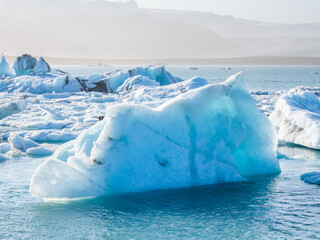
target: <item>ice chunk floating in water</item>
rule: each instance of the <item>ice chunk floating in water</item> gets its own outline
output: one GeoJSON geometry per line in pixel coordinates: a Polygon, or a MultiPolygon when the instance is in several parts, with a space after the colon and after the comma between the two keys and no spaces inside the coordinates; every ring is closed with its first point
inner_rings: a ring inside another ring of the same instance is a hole
{"type": "Polygon", "coordinates": [[[309,148],[320,149],[320,102],[316,95],[304,88],[298,87],[299,88],[292,89],[278,100],[274,111],[270,117],[278,132],[279,140],[301,145],[309,148]]]}
{"type": "Polygon", "coordinates": [[[302,180],[303,180],[308,183],[316,184],[320,184],[320,172],[309,172],[311,173],[306,173],[300,176],[302,180]]]}
{"type": "Polygon", "coordinates": [[[222,84],[212,84],[183,93],[159,106],[154,108],[142,105],[128,104],[118,104],[107,108],[105,119],[80,135],[77,139],[64,145],[57,150],[55,154],[37,169],[31,181],[30,190],[32,194],[47,199],[76,198],[101,195],[185,187],[228,182],[244,181],[247,176],[278,173],[280,169],[276,154],[277,139],[274,127],[265,115],[259,112],[252,97],[242,86],[241,77],[237,76],[232,77],[222,84]]]}

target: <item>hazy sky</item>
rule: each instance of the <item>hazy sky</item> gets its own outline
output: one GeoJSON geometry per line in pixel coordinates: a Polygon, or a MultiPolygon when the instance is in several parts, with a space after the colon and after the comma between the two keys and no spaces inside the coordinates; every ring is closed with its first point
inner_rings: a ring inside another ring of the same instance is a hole
{"type": "Polygon", "coordinates": [[[316,22],[320,22],[320,0],[136,0],[136,1],[140,7],[154,8],[171,9],[196,10],[203,11],[210,11],[219,14],[228,15],[232,15],[236,17],[271,22],[294,23],[316,22]]]}
{"type": "Polygon", "coordinates": [[[127,59],[162,58],[215,58],[249,56],[320,56],[320,33],[319,29],[320,21],[320,0],[255,0],[136,0],[141,9],[132,2],[127,3],[102,2],[105,0],[0,0],[0,52],[15,56],[25,53],[56,57],[127,59]],[[262,24],[251,21],[242,21],[229,17],[203,13],[200,11],[207,11],[223,15],[232,15],[239,18],[275,22],[318,22],[319,24],[293,25],[279,24],[262,24]],[[182,14],[176,11],[155,11],[147,8],[196,10],[200,12],[182,14]]]}

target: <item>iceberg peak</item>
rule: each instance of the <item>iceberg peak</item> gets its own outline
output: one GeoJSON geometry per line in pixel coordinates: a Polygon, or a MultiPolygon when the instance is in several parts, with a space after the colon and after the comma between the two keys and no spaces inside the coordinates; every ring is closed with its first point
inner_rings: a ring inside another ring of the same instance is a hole
{"type": "Polygon", "coordinates": [[[2,52],[2,56],[0,64],[0,75],[5,75],[9,73],[9,65],[4,54],[2,52]]]}
{"type": "Polygon", "coordinates": [[[44,59],[42,56],[41,56],[39,60],[37,61],[36,65],[33,70],[36,75],[43,75],[51,71],[51,69],[49,65],[44,59]]]}

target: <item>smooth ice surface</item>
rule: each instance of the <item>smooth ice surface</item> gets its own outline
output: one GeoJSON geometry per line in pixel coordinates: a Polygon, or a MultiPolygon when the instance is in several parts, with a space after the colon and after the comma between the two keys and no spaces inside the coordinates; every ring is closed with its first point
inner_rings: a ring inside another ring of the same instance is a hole
{"type": "MultiPolygon", "coordinates": [[[[277,143],[275,130],[266,116],[258,111],[255,102],[249,93],[245,90],[240,75],[235,75],[222,84],[215,84],[188,90],[179,88],[180,95],[166,101],[160,105],[149,106],[141,104],[119,104],[108,107],[104,120],[83,133],[75,140],[60,147],[55,153],[53,158],[47,160],[34,174],[30,187],[32,194],[48,199],[67,198],[75,198],[127,192],[133,192],[194,186],[218,183],[243,181],[248,176],[278,173],[280,169],[276,155],[276,147],[277,143]],[[59,173],[64,171],[68,173],[69,179],[59,173]],[[82,184],[74,186],[78,179],[82,184]],[[96,187],[94,191],[91,185],[96,187]]],[[[151,91],[168,91],[167,87],[149,86],[151,91]]],[[[198,79],[189,81],[187,85],[191,86],[204,80],[198,79]]]]}
{"type": "Polygon", "coordinates": [[[27,155],[40,156],[47,156],[52,155],[53,152],[50,150],[46,148],[39,146],[38,147],[34,147],[30,148],[27,149],[26,152],[27,155]]]}
{"type": "Polygon", "coordinates": [[[317,89],[299,87],[289,91],[289,92],[280,97],[276,104],[274,112],[271,114],[270,118],[276,127],[278,132],[279,140],[283,140],[283,141],[301,145],[309,148],[320,149],[320,102],[316,94],[318,93],[317,89]]]}

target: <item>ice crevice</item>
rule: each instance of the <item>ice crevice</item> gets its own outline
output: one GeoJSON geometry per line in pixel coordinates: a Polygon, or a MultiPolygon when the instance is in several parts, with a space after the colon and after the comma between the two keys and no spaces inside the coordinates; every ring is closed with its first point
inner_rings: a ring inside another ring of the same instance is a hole
{"type": "Polygon", "coordinates": [[[199,184],[199,180],[198,171],[196,166],[196,162],[195,158],[197,150],[197,131],[195,125],[193,124],[191,119],[187,116],[186,117],[186,121],[189,127],[189,136],[190,142],[189,157],[188,155],[189,161],[190,175],[192,180],[192,184],[190,184],[195,186],[199,184]]]}

